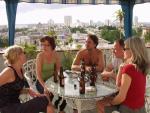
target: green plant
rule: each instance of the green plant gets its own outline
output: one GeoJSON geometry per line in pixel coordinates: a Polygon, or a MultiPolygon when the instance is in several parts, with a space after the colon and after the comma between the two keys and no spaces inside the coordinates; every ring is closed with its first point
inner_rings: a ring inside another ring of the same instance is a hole
{"type": "Polygon", "coordinates": [[[150,32],[148,32],[144,35],[145,41],[146,43],[150,42],[150,32]]]}
{"type": "MultiPolygon", "coordinates": [[[[117,28],[113,27],[115,28],[111,27],[104,26],[104,28],[101,28],[101,31],[100,36],[104,39],[111,42],[112,43],[116,40],[120,38],[120,32],[117,28]]],[[[123,37],[123,35],[121,32],[121,37],[123,37]]]]}
{"type": "Polygon", "coordinates": [[[132,32],[133,36],[140,37],[142,36],[142,28],[135,28],[137,29],[132,29],[132,32]]]}
{"type": "Polygon", "coordinates": [[[37,54],[37,50],[36,45],[30,44],[25,44],[21,46],[24,48],[24,49],[26,53],[27,59],[34,59],[35,58],[37,54]]]}
{"type": "Polygon", "coordinates": [[[75,53],[72,52],[74,51],[67,50],[69,51],[64,51],[62,57],[62,65],[64,68],[64,70],[71,70],[71,66],[74,58],[75,57],[75,53]]]}
{"type": "Polygon", "coordinates": [[[76,46],[77,49],[81,49],[82,45],[78,44],[76,46]]]}
{"type": "Polygon", "coordinates": [[[4,36],[0,36],[0,47],[8,47],[8,37],[4,36]]]}

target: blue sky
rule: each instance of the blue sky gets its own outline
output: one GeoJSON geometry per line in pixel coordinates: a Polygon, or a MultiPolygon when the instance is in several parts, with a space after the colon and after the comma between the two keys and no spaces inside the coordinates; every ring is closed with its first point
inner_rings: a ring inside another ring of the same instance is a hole
{"type": "MultiPolygon", "coordinates": [[[[109,19],[112,21],[116,20],[115,19],[115,11],[121,8],[120,5],[71,5],[53,4],[37,4],[23,3],[19,3],[18,9],[17,11],[16,24],[28,24],[41,22],[42,23],[47,23],[48,21],[48,20],[52,19],[57,23],[63,23],[64,21],[64,16],[72,16],[73,22],[73,23],[77,21],[75,20],[79,20],[83,22],[88,22],[91,20],[95,21],[93,22],[100,21],[105,22],[105,20],[109,19]]],[[[147,4],[139,4],[134,6],[133,17],[136,16],[138,16],[139,22],[150,22],[150,15],[148,11],[150,11],[150,3],[145,3],[147,4]]],[[[0,25],[5,25],[7,24],[7,20],[5,7],[5,3],[1,1],[0,2],[0,25]]]]}

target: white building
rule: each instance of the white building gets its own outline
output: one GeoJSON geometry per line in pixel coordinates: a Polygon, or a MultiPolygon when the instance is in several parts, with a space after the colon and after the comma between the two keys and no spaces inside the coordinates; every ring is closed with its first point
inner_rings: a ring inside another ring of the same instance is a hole
{"type": "Polygon", "coordinates": [[[138,17],[136,15],[134,18],[134,26],[136,26],[137,27],[139,23],[138,22],[138,17]]]}
{"type": "Polygon", "coordinates": [[[72,24],[72,16],[64,16],[64,24],[67,26],[71,26],[72,24]]]}
{"type": "Polygon", "coordinates": [[[20,37],[16,37],[14,41],[15,43],[15,44],[19,45],[24,44],[31,44],[31,40],[29,36],[18,36],[20,37]]]}
{"type": "MultiPolygon", "coordinates": [[[[81,45],[83,48],[85,46],[85,42],[86,40],[87,34],[83,34],[83,33],[78,32],[73,34],[72,33],[72,37],[74,40],[74,45],[73,43],[74,46],[78,45],[81,45]]],[[[108,47],[110,42],[101,38],[99,38],[99,43],[97,47],[100,48],[107,48],[108,47]]],[[[74,48],[76,47],[72,47],[74,48]]]]}

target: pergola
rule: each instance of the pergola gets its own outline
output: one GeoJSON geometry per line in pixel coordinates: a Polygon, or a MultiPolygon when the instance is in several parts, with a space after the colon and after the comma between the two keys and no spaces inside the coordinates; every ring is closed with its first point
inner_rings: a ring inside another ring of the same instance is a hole
{"type": "Polygon", "coordinates": [[[150,2],[150,0],[4,0],[6,4],[6,8],[8,21],[8,31],[9,45],[13,45],[14,44],[15,30],[15,26],[16,16],[17,6],[19,2],[37,3],[43,3],[50,4],[54,3],[63,4],[94,4],[92,5],[101,4],[120,4],[123,12],[124,12],[124,24],[125,38],[130,38],[128,37],[132,36],[132,25],[133,9],[134,5],[136,4],[150,2]]]}

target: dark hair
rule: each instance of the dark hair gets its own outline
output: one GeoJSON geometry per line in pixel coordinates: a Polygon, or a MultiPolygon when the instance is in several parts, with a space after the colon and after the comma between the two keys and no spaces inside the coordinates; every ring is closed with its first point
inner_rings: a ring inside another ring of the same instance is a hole
{"type": "Polygon", "coordinates": [[[92,34],[88,34],[88,37],[93,41],[97,48],[98,42],[98,37],[97,36],[92,34]]]}
{"type": "Polygon", "coordinates": [[[117,39],[116,42],[118,42],[121,47],[124,48],[125,44],[124,45],[124,40],[122,39],[117,39]]]}
{"type": "Polygon", "coordinates": [[[54,51],[55,47],[56,49],[55,39],[56,37],[45,36],[41,38],[40,41],[41,42],[43,42],[48,41],[48,42],[54,51]]]}

